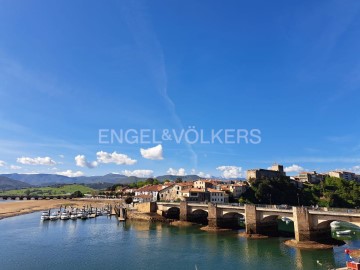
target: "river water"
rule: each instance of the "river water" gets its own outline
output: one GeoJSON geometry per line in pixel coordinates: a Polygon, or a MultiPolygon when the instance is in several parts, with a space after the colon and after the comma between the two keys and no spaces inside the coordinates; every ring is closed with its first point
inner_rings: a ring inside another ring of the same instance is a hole
{"type": "Polygon", "coordinates": [[[286,270],[303,269],[307,270],[318,269],[327,269],[344,265],[344,247],[360,248],[360,238],[355,235],[347,240],[347,245],[332,250],[314,251],[301,251],[283,245],[285,238],[253,239],[245,239],[238,236],[238,232],[222,233],[215,233],[203,232],[197,227],[178,228],[164,224],[151,224],[143,222],[133,222],[119,223],[115,218],[99,217],[95,219],[69,221],[40,221],[40,212],[0,220],[0,270],[17,269],[125,269],[196,269],[200,270],[211,269],[277,269],[286,270]]]}

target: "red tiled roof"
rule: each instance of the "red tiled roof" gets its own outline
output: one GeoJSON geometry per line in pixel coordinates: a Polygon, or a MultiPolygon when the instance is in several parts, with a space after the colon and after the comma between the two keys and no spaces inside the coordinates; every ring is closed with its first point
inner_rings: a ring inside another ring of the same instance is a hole
{"type": "Polygon", "coordinates": [[[217,192],[223,193],[223,191],[209,188],[207,190],[212,193],[217,192]]]}
{"type": "Polygon", "coordinates": [[[149,185],[145,186],[136,190],[136,191],[140,192],[149,191],[161,191],[159,190],[163,189],[162,185],[149,185]]]}

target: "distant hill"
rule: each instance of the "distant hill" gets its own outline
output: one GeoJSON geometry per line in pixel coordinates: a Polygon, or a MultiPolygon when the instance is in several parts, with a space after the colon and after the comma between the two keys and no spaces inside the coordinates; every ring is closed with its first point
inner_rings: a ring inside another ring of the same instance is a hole
{"type": "Polygon", "coordinates": [[[76,179],[60,175],[52,174],[18,174],[14,173],[16,174],[3,174],[2,176],[8,177],[8,178],[24,182],[31,185],[43,185],[62,184],[69,184],[76,183],[76,179]]]}
{"type": "Polygon", "coordinates": [[[11,179],[7,177],[1,176],[0,177],[0,190],[4,191],[9,190],[26,188],[31,187],[31,185],[27,183],[20,181],[11,179]]]}
{"type": "MultiPolygon", "coordinates": [[[[128,184],[146,180],[146,178],[140,178],[133,176],[128,177],[124,175],[118,174],[107,174],[103,176],[92,176],[70,177],[60,175],[52,174],[19,174],[16,173],[12,174],[4,174],[0,176],[6,177],[10,179],[20,181],[30,185],[37,186],[49,186],[59,184],[84,184],[92,187],[99,186],[110,186],[114,184],[128,184]],[[100,185],[93,185],[98,184],[100,185]]],[[[201,177],[194,175],[178,176],[170,175],[165,175],[156,177],[158,180],[163,181],[167,179],[171,181],[175,181],[179,177],[184,181],[190,181],[200,179],[201,177]]]]}

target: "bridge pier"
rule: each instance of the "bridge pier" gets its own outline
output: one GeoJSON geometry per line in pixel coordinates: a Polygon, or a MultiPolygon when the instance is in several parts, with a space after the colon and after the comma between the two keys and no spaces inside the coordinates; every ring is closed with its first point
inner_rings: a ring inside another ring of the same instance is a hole
{"type": "Polygon", "coordinates": [[[320,228],[316,228],[312,221],[314,220],[311,217],[307,208],[299,207],[293,207],[294,224],[295,238],[296,241],[299,242],[313,241],[318,242],[326,242],[331,241],[332,237],[331,232],[331,227],[320,228]]]}
{"type": "Polygon", "coordinates": [[[245,207],[245,222],[246,234],[260,234],[265,235],[274,236],[278,235],[278,226],[277,222],[272,220],[273,221],[260,222],[260,218],[255,205],[250,205],[246,204],[245,207]]]}
{"type": "Polygon", "coordinates": [[[208,206],[208,227],[216,228],[219,227],[220,219],[220,214],[218,209],[217,206],[211,203],[209,203],[208,206]]]}
{"type": "Polygon", "coordinates": [[[190,212],[188,208],[188,202],[184,201],[181,201],[180,204],[180,221],[189,221],[189,216],[190,212]]]}
{"type": "Polygon", "coordinates": [[[256,206],[254,205],[250,205],[246,204],[245,207],[245,220],[246,234],[257,234],[258,232],[257,221],[257,217],[256,206]]]}

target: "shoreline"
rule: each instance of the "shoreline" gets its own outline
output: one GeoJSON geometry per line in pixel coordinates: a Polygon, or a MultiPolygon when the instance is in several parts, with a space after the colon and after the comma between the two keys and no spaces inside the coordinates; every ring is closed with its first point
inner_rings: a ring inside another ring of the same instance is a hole
{"type": "Polygon", "coordinates": [[[0,220],[7,218],[28,214],[41,211],[46,211],[46,210],[59,208],[61,206],[83,207],[85,205],[90,205],[90,204],[94,207],[99,207],[104,206],[107,204],[116,202],[119,200],[105,200],[83,199],[65,199],[63,200],[34,200],[16,201],[12,201],[0,204],[0,220]]]}

